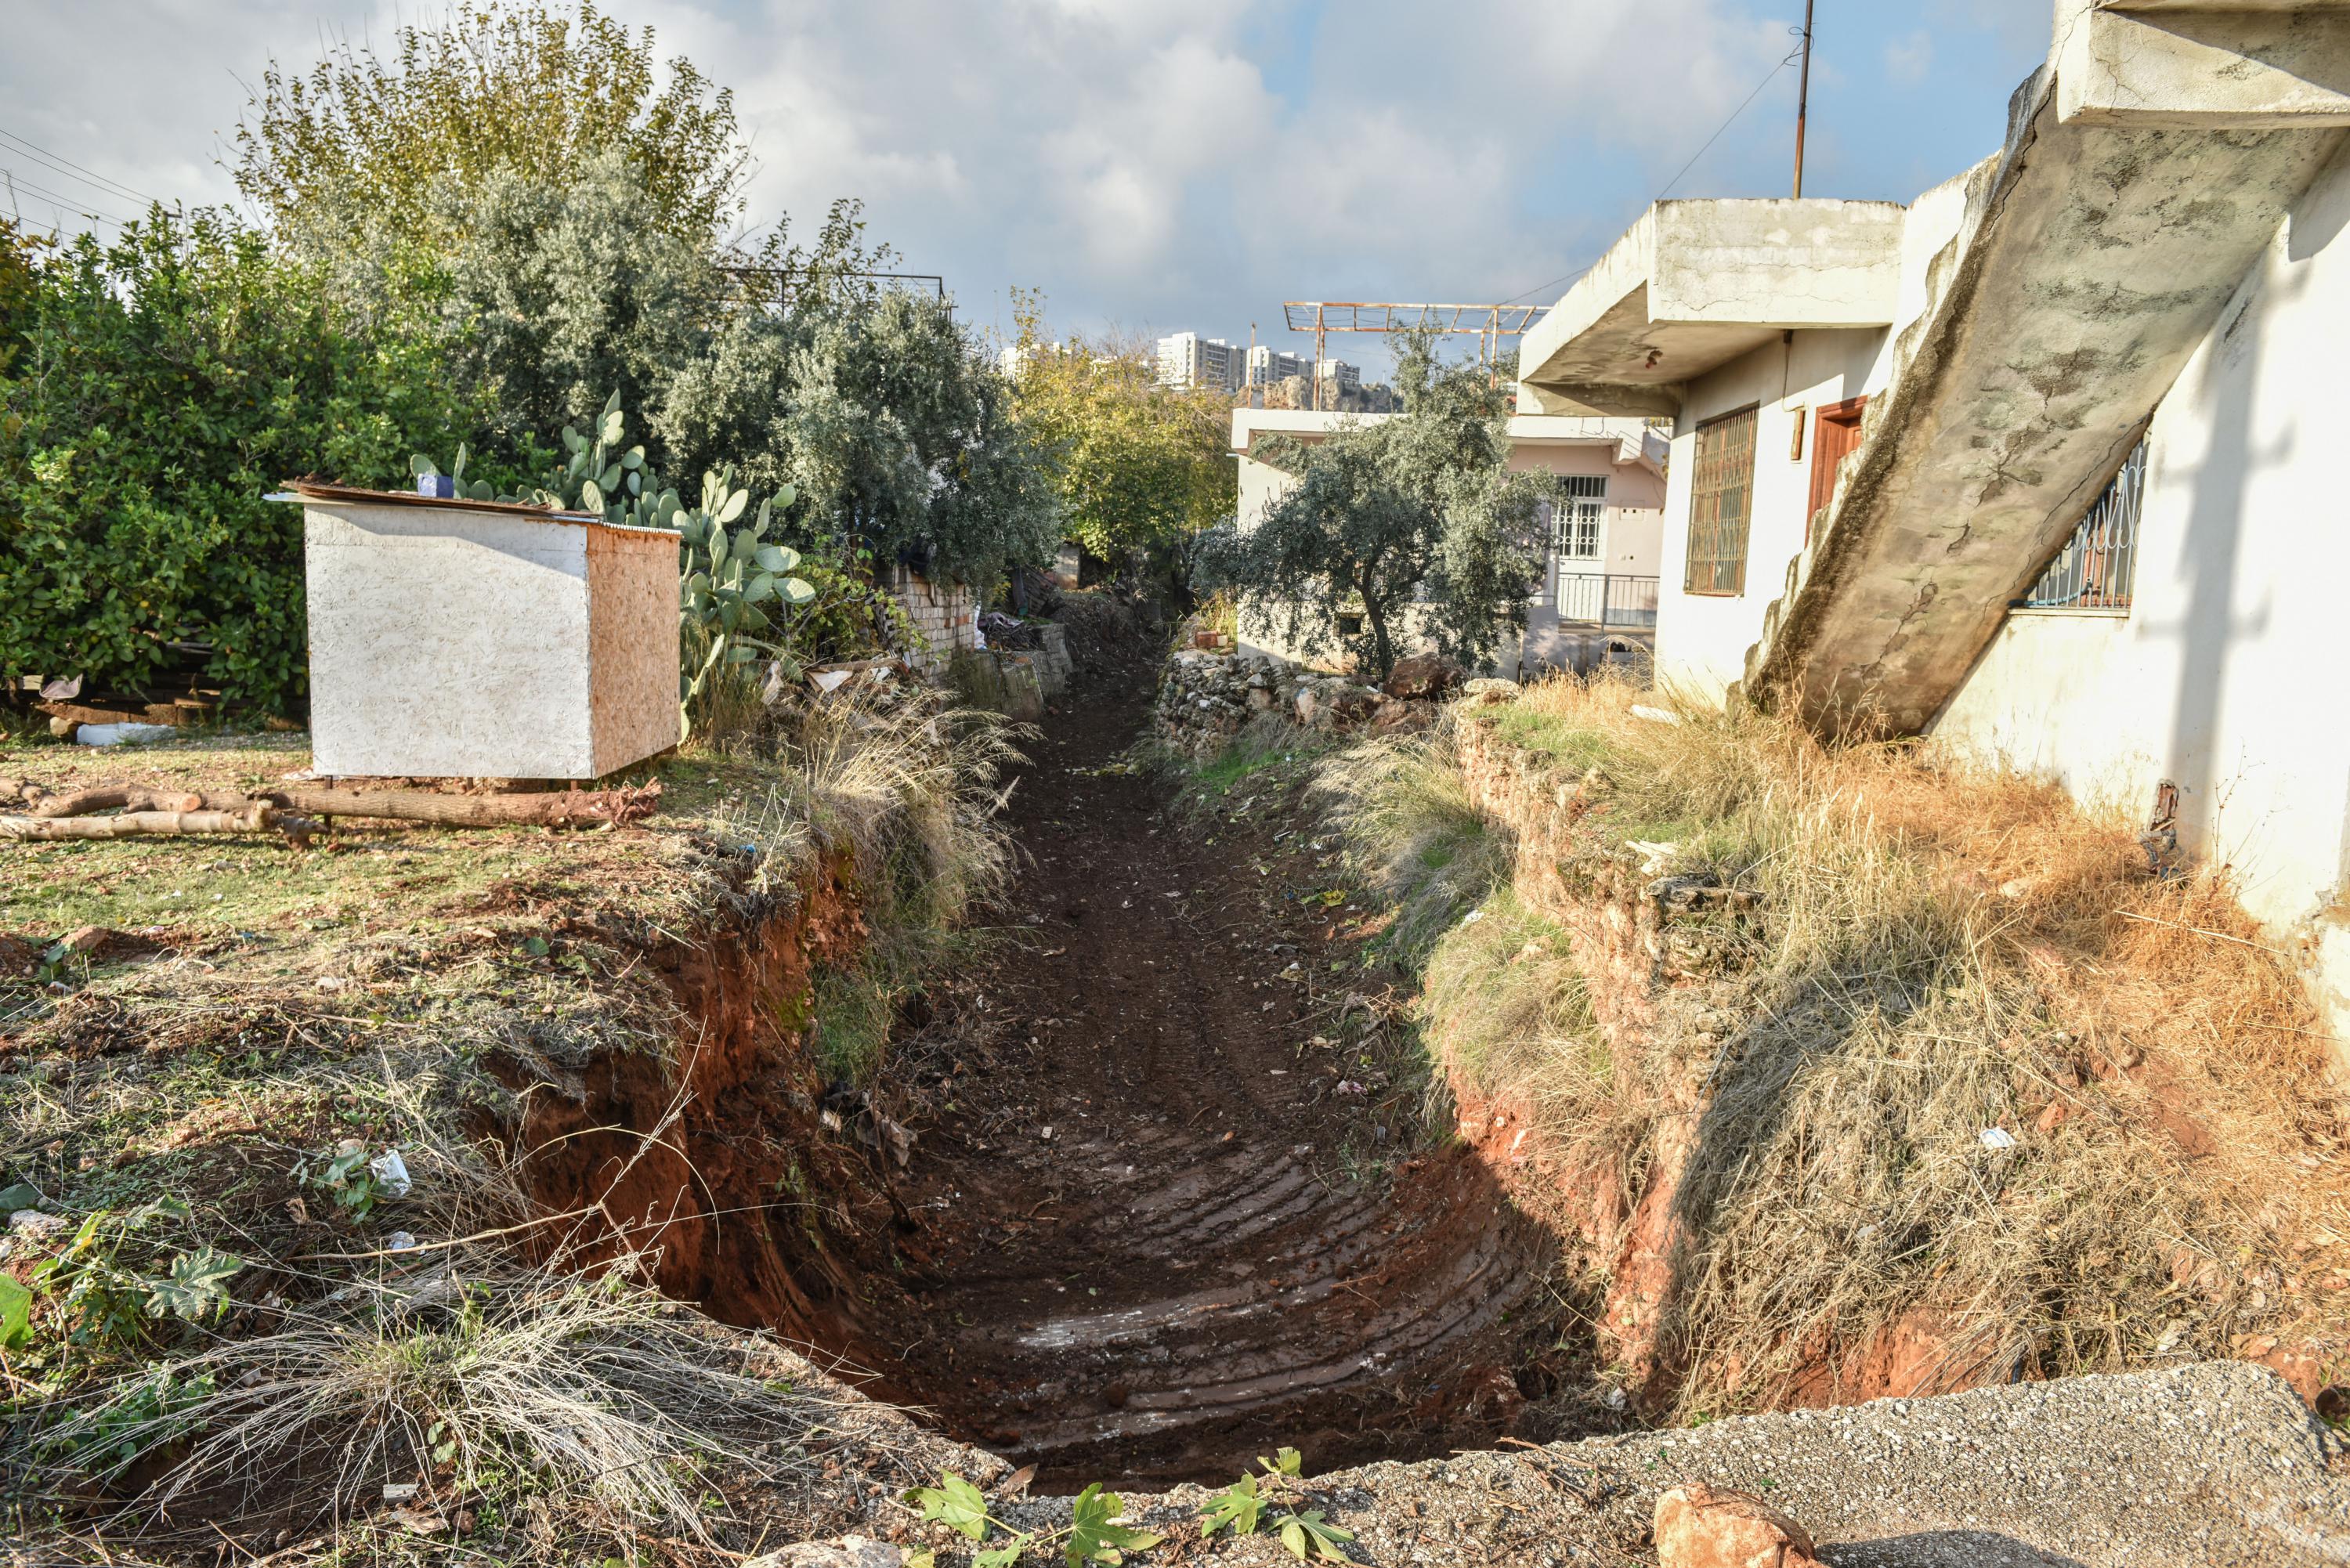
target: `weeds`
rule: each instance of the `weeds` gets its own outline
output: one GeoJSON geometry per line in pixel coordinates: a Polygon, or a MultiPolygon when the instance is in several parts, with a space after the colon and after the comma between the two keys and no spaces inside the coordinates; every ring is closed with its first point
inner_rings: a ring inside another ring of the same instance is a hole
{"type": "Polygon", "coordinates": [[[1422,962],[1438,939],[1509,876],[1511,846],[1472,803],[1453,757],[1449,729],[1400,741],[1364,742],[1331,756],[1315,772],[1316,796],[1343,838],[1357,873],[1396,904],[1396,918],[1388,940],[1397,957],[1409,963],[1422,962]]]}
{"type": "Polygon", "coordinates": [[[1517,848],[1478,820],[1446,742],[1362,747],[1326,770],[1357,852],[1376,868],[1427,948],[1426,1028],[1451,1068],[1524,1103],[1574,1169],[1616,1172],[1630,1192],[1651,1168],[1678,1179],[1663,1345],[1672,1412],[1731,1411],[1827,1397],[1910,1355],[1899,1376],[1920,1392],[1991,1379],[2156,1366],[2296,1334],[2339,1351],[2345,1315],[2323,1282],[2345,1277],[2345,1192],[2320,1158],[2345,1146],[2338,1098],[2326,1087],[2299,983],[2230,898],[2224,870],[2157,880],[2125,823],[2086,815],[2053,786],[1970,765],[1928,744],[1832,748],[1752,710],[1675,705],[1676,723],[1635,716],[1629,687],[1607,679],[1539,684],[1488,722],[1496,739],[1533,752],[1583,815],[1534,869],[1574,889],[1606,865],[1693,877],[1754,894],[1759,914],[1733,934],[1668,926],[1663,957],[1690,976],[1652,996],[1653,1023],[1602,1031],[1567,930],[1498,881],[1517,848]],[[1691,959],[1673,944],[1721,937],[1691,959]]]}
{"type": "Polygon", "coordinates": [[[1235,1537],[1255,1533],[1266,1509],[1278,1510],[1270,1522],[1285,1549],[1302,1562],[1316,1557],[1341,1563],[1351,1561],[1344,1545],[1354,1539],[1352,1532],[1329,1522],[1323,1510],[1303,1508],[1302,1456],[1297,1449],[1283,1447],[1274,1459],[1258,1458],[1261,1473],[1245,1473],[1201,1509],[1201,1533],[1203,1541],[1226,1529],[1235,1537]]]}
{"type": "Polygon", "coordinates": [[[1071,1523],[1060,1529],[1023,1532],[993,1516],[980,1490],[959,1475],[946,1471],[939,1487],[910,1490],[903,1500],[920,1507],[922,1520],[943,1523],[977,1545],[983,1545],[996,1530],[1004,1532],[1003,1543],[973,1552],[972,1568],[1009,1568],[1033,1550],[1049,1558],[1057,1549],[1070,1568],[1091,1563],[1115,1565],[1123,1562],[1127,1553],[1157,1545],[1163,1538],[1159,1534],[1125,1526],[1123,1500],[1097,1482],[1087,1485],[1071,1501],[1071,1523]]]}

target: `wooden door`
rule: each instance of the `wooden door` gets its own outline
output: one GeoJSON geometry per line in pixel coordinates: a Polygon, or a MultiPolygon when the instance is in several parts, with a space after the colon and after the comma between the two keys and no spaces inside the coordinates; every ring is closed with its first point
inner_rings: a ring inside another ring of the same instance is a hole
{"type": "Polygon", "coordinates": [[[1813,446],[1813,462],[1804,539],[1809,542],[1813,522],[1831,502],[1840,465],[1860,444],[1861,418],[1867,399],[1864,396],[1821,407],[1816,413],[1813,446]]]}

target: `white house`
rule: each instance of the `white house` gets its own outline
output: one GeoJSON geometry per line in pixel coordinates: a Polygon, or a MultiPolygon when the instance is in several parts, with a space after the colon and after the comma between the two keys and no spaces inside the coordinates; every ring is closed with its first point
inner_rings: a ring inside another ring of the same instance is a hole
{"type": "MultiPolygon", "coordinates": [[[[1524,634],[1501,652],[1493,666],[1503,674],[1552,669],[1586,669],[1611,657],[1644,656],[1656,621],[1659,552],[1665,500],[1665,440],[1643,421],[1517,414],[1508,421],[1512,469],[1560,474],[1569,494],[1551,514],[1544,577],[1530,597],[1524,634]]],[[[1280,433],[1311,444],[1338,428],[1409,416],[1239,408],[1232,414],[1232,449],[1238,462],[1238,521],[1243,528],[1253,524],[1295,483],[1292,476],[1254,454],[1260,439],[1280,433]]],[[[1243,650],[1300,658],[1299,651],[1281,646],[1270,626],[1244,619],[1239,637],[1243,650]]]]}
{"type": "Polygon", "coordinates": [[[1929,732],[2060,780],[2084,801],[2174,818],[2184,843],[2231,866],[2247,907],[2306,958],[2321,995],[2336,1010],[2336,1056],[2350,1069],[2350,704],[2339,695],[2350,661],[2339,598],[2350,559],[2331,443],[2350,333],[2350,8],[2204,0],[2189,15],[2159,0],[2058,0],[2052,59],[2013,96],[2004,147],[1974,169],[1908,202],[1695,201],[1655,205],[1525,340],[1521,407],[1675,421],[1655,657],[1660,679],[1715,695],[1737,687],[1827,732],[1929,732]]]}

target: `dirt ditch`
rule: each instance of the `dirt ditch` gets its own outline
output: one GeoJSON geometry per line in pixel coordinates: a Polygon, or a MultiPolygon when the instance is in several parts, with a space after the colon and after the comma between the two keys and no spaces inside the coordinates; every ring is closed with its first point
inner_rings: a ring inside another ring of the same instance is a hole
{"type": "Polygon", "coordinates": [[[1368,1021],[1392,1006],[1391,977],[1364,961],[1368,910],[1348,908],[1332,852],[1302,823],[1201,826],[1172,813],[1160,786],[1120,761],[1142,724],[1148,691],[1124,686],[1049,716],[1009,805],[1022,860],[1009,929],[964,973],[931,990],[871,1096],[825,1084],[811,1064],[804,953],[856,938],[852,889],[828,883],[725,955],[672,954],[671,981],[695,1023],[681,1086],[650,1063],[604,1062],[533,1114],[539,1201],[560,1211],[598,1202],[651,1255],[663,1287],[731,1322],[773,1328],[858,1368],[874,1394],[922,1408],[948,1433],[1038,1469],[1040,1486],[1225,1479],[1277,1445],[1299,1446],[1315,1468],[1439,1456],[1514,1434],[1557,1435],[1539,1402],[1564,1363],[1549,1235],[1518,1212],[1470,1147],[1419,1137],[1421,1084],[1378,1054],[1368,1021]]]}

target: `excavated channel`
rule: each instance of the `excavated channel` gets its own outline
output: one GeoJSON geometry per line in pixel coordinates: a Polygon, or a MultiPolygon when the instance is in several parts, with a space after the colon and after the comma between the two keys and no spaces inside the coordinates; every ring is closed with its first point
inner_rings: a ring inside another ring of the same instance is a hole
{"type": "Polygon", "coordinates": [[[815,1067],[812,966],[851,959],[862,941],[852,867],[828,867],[795,903],[716,948],[680,943],[651,955],[690,1019],[676,1068],[649,1052],[601,1054],[559,1092],[534,1092],[522,1134],[534,1198],[551,1215],[601,1214],[613,1232],[573,1262],[628,1250],[673,1297],[814,1347],[879,1397],[923,1410],[948,1434],[1037,1467],[1039,1486],[1229,1480],[1259,1454],[1295,1445],[1315,1470],[1592,1429],[1555,1392],[1592,1386],[1555,1287],[1554,1238],[1517,1209],[1471,1145],[1426,1134],[1416,1045],[1394,1034],[1398,976],[1367,961],[1372,910],[1349,904],[1336,855],[1308,817],[1265,809],[1204,826],[1171,811],[1161,787],[1120,761],[1148,714],[1148,677],[1064,704],[1032,745],[1008,807],[1020,857],[1009,928],[903,1018],[883,1081],[864,1091],[825,1083],[815,1067]]]}
{"type": "Polygon", "coordinates": [[[918,1143],[893,1183],[900,1214],[889,1258],[905,1310],[866,1319],[889,1345],[888,1390],[932,1410],[951,1432],[1039,1468],[1043,1484],[1225,1478],[1278,1444],[1299,1446],[1316,1468],[1482,1446],[1524,1424],[1557,1336],[1549,1308],[1550,1237],[1514,1209],[1487,1168],[1464,1147],[1404,1147],[1419,1092],[1347,1044],[1344,1016],[1388,982],[1365,970],[1358,933],[1326,897],[1344,877],[1307,827],[1198,826],[1170,811],[1160,786],[1119,763],[1146,718],[1147,688],[1080,700],[1048,719],[1009,808],[1021,855],[1012,938],[938,998],[924,1047],[908,1052],[918,1143]]]}

